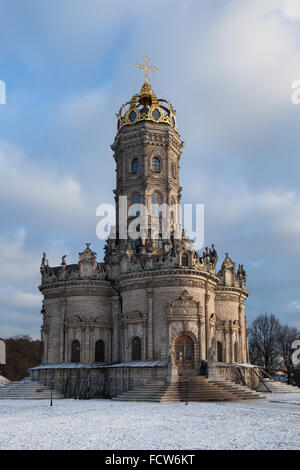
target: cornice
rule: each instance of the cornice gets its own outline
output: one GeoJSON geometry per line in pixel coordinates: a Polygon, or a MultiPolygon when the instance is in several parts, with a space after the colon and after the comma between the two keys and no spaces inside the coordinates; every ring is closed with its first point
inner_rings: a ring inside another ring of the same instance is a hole
{"type": "Polygon", "coordinates": [[[249,292],[241,288],[231,286],[227,286],[217,285],[215,288],[215,293],[218,294],[233,294],[242,296],[246,298],[250,295],[249,292]]]}
{"type": "Polygon", "coordinates": [[[56,289],[61,290],[67,289],[71,287],[77,287],[81,288],[90,287],[101,287],[107,289],[112,289],[111,284],[109,281],[101,280],[95,280],[89,279],[85,280],[81,279],[81,280],[60,281],[52,283],[44,284],[43,284],[38,287],[41,292],[47,291],[48,290],[52,290],[56,289]]]}

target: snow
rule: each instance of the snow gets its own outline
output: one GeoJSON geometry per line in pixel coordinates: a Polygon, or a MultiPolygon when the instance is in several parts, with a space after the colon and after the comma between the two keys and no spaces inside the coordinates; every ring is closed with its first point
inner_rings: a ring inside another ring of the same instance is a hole
{"type": "Polygon", "coordinates": [[[154,361],[132,361],[128,362],[107,364],[108,363],[68,363],[46,364],[42,364],[38,366],[32,368],[29,370],[57,369],[87,369],[108,368],[112,368],[143,367],[141,368],[148,367],[167,367],[169,361],[165,360],[156,360],[154,361]]]}
{"type": "Polygon", "coordinates": [[[130,449],[165,450],[204,449],[300,449],[300,394],[285,394],[283,395],[270,395],[264,400],[250,400],[238,402],[216,403],[191,403],[186,406],[184,403],[158,403],[122,402],[107,400],[54,400],[54,404],[51,408],[48,400],[0,400],[0,449],[32,449],[36,450],[85,449],[119,450],[130,449]]]}
{"type": "Polygon", "coordinates": [[[8,379],[1,375],[0,376],[0,387],[6,385],[9,381],[8,379]]]}

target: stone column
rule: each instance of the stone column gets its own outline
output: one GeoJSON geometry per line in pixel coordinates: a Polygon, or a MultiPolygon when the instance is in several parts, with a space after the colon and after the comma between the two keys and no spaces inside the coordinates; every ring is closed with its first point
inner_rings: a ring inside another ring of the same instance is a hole
{"type": "Polygon", "coordinates": [[[65,342],[65,323],[66,319],[67,303],[67,299],[65,296],[62,300],[61,309],[61,316],[60,339],[59,354],[59,358],[60,362],[64,362],[65,342]]]}
{"type": "Polygon", "coordinates": [[[247,341],[246,335],[247,335],[246,331],[245,318],[245,306],[242,300],[241,301],[239,305],[239,313],[240,333],[240,359],[242,363],[246,363],[247,361],[247,353],[246,349],[247,341]]]}
{"type": "Polygon", "coordinates": [[[68,328],[67,324],[64,324],[64,330],[65,344],[64,353],[63,362],[69,362],[68,352],[68,348],[69,344],[68,345],[69,340],[68,335],[68,328]]]}
{"type": "MultiPolygon", "coordinates": [[[[90,363],[95,361],[94,348],[93,349],[94,341],[94,327],[90,326],[89,329],[89,355],[88,362],[90,362],[90,363]]],[[[105,356],[107,353],[107,351],[105,351],[105,356]]]]}
{"type": "Polygon", "coordinates": [[[81,326],[80,333],[80,345],[81,349],[80,354],[80,362],[84,363],[85,361],[86,363],[86,328],[85,326],[81,326]]]}
{"type": "Polygon", "coordinates": [[[153,360],[153,293],[152,289],[148,289],[147,292],[147,303],[148,307],[147,318],[147,332],[145,338],[147,342],[147,359],[149,360],[153,360]]]}
{"type": "Polygon", "coordinates": [[[197,303],[198,324],[198,332],[199,352],[199,363],[201,362],[200,361],[205,359],[205,330],[204,332],[205,324],[205,316],[201,314],[201,309],[200,302],[197,303]]]}
{"type": "Polygon", "coordinates": [[[168,324],[168,333],[167,352],[167,357],[169,357],[171,351],[172,333],[172,320],[171,318],[172,308],[170,303],[168,303],[166,307],[166,317],[168,324]]]}
{"type": "Polygon", "coordinates": [[[130,360],[128,357],[128,326],[125,320],[123,323],[124,339],[123,354],[123,358],[124,362],[128,362],[130,360]]]}
{"type": "Polygon", "coordinates": [[[143,345],[143,360],[146,361],[147,359],[147,344],[146,340],[147,336],[147,322],[146,318],[143,322],[143,338],[144,336],[143,345]]]}
{"type": "Polygon", "coordinates": [[[208,354],[208,350],[210,346],[210,331],[209,312],[209,302],[210,296],[208,293],[208,291],[206,291],[205,296],[205,325],[206,329],[205,348],[205,357],[207,360],[208,354]]]}
{"type": "Polygon", "coordinates": [[[43,363],[46,364],[48,363],[48,333],[49,327],[47,326],[43,328],[42,331],[43,350],[43,363]]]}
{"type": "Polygon", "coordinates": [[[112,334],[112,360],[118,362],[116,361],[120,361],[119,340],[119,330],[120,332],[119,325],[119,304],[120,306],[119,296],[114,296],[111,298],[112,316],[113,331],[112,334]]]}
{"type": "Polygon", "coordinates": [[[247,319],[246,315],[244,316],[245,322],[245,348],[246,362],[249,363],[250,363],[249,352],[248,335],[247,328],[247,319]]]}
{"type": "Polygon", "coordinates": [[[230,330],[230,362],[232,363],[236,362],[234,360],[234,332],[232,323],[231,321],[230,330]]]}
{"type": "Polygon", "coordinates": [[[225,322],[224,328],[225,344],[225,362],[227,363],[231,362],[230,355],[230,346],[229,329],[229,322],[225,322]]]}

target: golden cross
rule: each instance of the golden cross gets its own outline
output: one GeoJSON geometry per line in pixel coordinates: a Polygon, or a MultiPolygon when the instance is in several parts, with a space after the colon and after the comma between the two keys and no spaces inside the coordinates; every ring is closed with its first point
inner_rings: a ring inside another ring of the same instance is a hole
{"type": "Polygon", "coordinates": [[[158,70],[159,69],[155,66],[148,66],[148,64],[150,60],[150,58],[146,56],[143,57],[144,65],[141,65],[137,62],[134,66],[138,69],[144,69],[144,82],[149,83],[148,71],[153,71],[155,74],[158,70]]]}

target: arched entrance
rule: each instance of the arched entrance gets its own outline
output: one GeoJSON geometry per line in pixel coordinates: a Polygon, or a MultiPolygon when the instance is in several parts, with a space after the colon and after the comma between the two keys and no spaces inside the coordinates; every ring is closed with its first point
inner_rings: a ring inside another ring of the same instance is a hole
{"type": "Polygon", "coordinates": [[[104,362],[105,360],[105,345],[103,341],[102,340],[98,340],[95,345],[95,362],[104,362]]]}
{"type": "Polygon", "coordinates": [[[176,339],[175,344],[175,361],[177,366],[182,367],[194,367],[194,343],[191,337],[186,335],[181,335],[176,339]]]}
{"type": "Polygon", "coordinates": [[[135,337],[132,341],[132,361],[137,361],[141,360],[141,340],[139,337],[135,337]]]}
{"type": "Polygon", "coordinates": [[[80,344],[78,340],[74,340],[72,343],[71,348],[71,362],[74,363],[79,363],[80,361],[80,344]]]}

